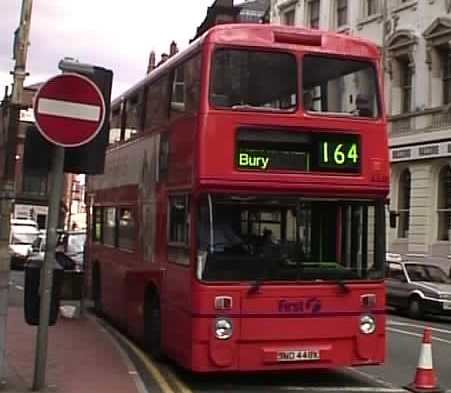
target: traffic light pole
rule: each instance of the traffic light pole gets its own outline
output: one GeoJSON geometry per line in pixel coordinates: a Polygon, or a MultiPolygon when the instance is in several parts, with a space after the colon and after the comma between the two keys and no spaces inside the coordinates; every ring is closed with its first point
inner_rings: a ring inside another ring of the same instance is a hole
{"type": "Polygon", "coordinates": [[[55,252],[57,240],[57,229],[60,210],[60,202],[62,193],[64,176],[63,170],[64,166],[64,156],[65,152],[64,147],[54,145],[53,149],[51,173],[51,186],[49,198],[49,202],[48,223],[46,235],[46,246],[44,263],[41,268],[40,283],[40,316],[36,342],[34,377],[32,390],[37,391],[43,388],[45,384],[45,377],[47,358],[48,330],[50,315],[50,306],[53,283],[53,270],[55,266],[55,252]]]}
{"type": "Polygon", "coordinates": [[[23,102],[22,98],[24,81],[26,76],[26,64],[31,20],[32,4],[33,0],[23,0],[20,19],[19,26],[15,33],[14,52],[13,57],[15,61],[14,71],[12,73],[14,77],[13,89],[11,99],[7,104],[8,110],[8,128],[4,159],[4,171],[0,175],[0,383],[4,385],[6,374],[6,335],[10,266],[10,257],[8,252],[10,231],[10,221],[12,210],[12,205],[15,195],[15,178],[16,156],[17,134],[19,118],[19,113],[23,102]]]}

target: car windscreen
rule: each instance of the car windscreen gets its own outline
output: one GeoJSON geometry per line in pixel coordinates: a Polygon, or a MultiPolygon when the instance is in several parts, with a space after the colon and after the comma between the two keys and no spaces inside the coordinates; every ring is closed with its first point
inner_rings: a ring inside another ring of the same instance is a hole
{"type": "Polygon", "coordinates": [[[303,101],[304,111],[323,112],[360,117],[377,117],[379,112],[376,69],[370,62],[326,56],[306,55],[303,59],[302,73],[303,101]]]}
{"type": "Polygon", "coordinates": [[[228,49],[217,49],[213,56],[210,89],[210,104],[218,108],[229,108],[237,110],[255,109],[265,111],[294,109],[297,105],[297,65],[295,57],[289,53],[269,52],[252,50],[228,49]]]}
{"type": "Polygon", "coordinates": [[[405,267],[410,280],[414,282],[419,281],[431,282],[436,283],[442,283],[451,284],[451,279],[447,277],[445,273],[438,267],[429,265],[415,264],[406,264],[405,267]]]}
{"type": "Polygon", "coordinates": [[[301,198],[263,197],[247,197],[216,195],[211,195],[200,202],[197,227],[198,239],[198,278],[207,281],[284,281],[380,279],[384,274],[384,256],[381,244],[376,241],[376,233],[383,235],[383,204],[369,201],[344,201],[306,200],[301,198]]]}
{"type": "Polygon", "coordinates": [[[11,229],[11,244],[27,244],[31,245],[35,240],[38,236],[38,232],[32,227],[22,227],[18,228],[16,227],[11,229]]]}

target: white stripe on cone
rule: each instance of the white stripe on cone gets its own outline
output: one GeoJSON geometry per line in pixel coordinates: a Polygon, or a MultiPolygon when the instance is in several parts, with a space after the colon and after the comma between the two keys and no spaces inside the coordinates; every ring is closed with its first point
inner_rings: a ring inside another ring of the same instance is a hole
{"type": "Polygon", "coordinates": [[[425,370],[432,369],[433,369],[432,356],[432,347],[430,343],[423,343],[421,349],[418,364],[418,368],[425,369],[425,370]]]}
{"type": "Polygon", "coordinates": [[[64,101],[44,98],[40,98],[38,102],[37,113],[39,114],[56,116],[76,119],[96,122],[99,121],[101,113],[101,106],[78,103],[64,101]]]}

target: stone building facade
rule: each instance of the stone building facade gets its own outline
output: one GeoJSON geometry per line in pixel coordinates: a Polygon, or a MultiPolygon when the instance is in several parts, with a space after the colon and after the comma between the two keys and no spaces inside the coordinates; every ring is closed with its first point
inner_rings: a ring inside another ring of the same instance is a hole
{"type": "MultiPolygon", "coordinates": [[[[37,160],[43,162],[48,153],[40,150],[41,146],[31,145],[27,143],[28,132],[37,132],[32,108],[34,96],[42,84],[41,83],[24,87],[24,93],[23,106],[20,113],[15,144],[15,152],[9,152],[7,148],[7,136],[9,121],[9,101],[10,97],[6,94],[0,102],[0,178],[5,170],[6,155],[13,154],[14,158],[15,190],[15,197],[12,214],[12,218],[28,218],[36,221],[40,229],[46,229],[48,220],[49,190],[51,182],[51,176],[48,171],[41,168],[34,168],[31,164],[25,165],[29,155],[34,156],[33,163],[37,160]]],[[[64,181],[64,190],[60,206],[59,228],[64,228],[69,208],[74,200],[74,196],[66,191],[77,187],[72,185],[75,177],[70,174],[65,174],[64,181]]],[[[78,213],[81,208],[74,208],[78,213]]],[[[75,199],[79,194],[75,193],[75,199]]]]}
{"type": "Polygon", "coordinates": [[[388,250],[401,253],[410,259],[424,258],[442,265],[447,269],[451,262],[451,0],[271,0],[269,14],[271,23],[311,27],[364,37],[379,45],[385,56],[385,104],[389,122],[389,136],[391,169],[390,210],[397,212],[397,226],[388,230],[388,250]]]}

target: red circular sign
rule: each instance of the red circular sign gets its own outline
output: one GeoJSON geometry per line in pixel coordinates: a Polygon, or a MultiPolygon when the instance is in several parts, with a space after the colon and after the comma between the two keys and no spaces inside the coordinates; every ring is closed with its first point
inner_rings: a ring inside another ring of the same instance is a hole
{"type": "Polygon", "coordinates": [[[87,143],[95,137],[103,126],[105,119],[105,102],[102,94],[98,87],[89,79],[82,75],[71,73],[65,73],[49,79],[37,92],[34,101],[34,112],[36,125],[41,134],[50,142],[65,147],[76,147],[87,143]]]}

